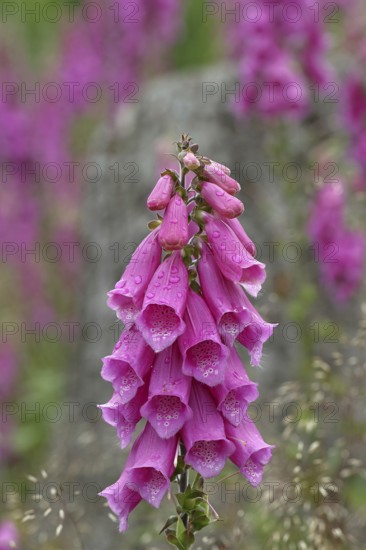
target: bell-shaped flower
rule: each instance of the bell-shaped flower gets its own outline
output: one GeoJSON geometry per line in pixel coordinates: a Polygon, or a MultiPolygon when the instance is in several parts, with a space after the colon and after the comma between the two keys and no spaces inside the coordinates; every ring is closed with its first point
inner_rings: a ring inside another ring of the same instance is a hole
{"type": "Polygon", "coordinates": [[[217,264],[224,276],[233,282],[242,283],[244,288],[253,296],[257,296],[266,277],[265,268],[264,264],[258,261],[247,251],[231,228],[223,221],[208,214],[204,214],[204,218],[206,223],[205,230],[217,264]]]}
{"type": "Polygon", "coordinates": [[[161,261],[161,248],[158,242],[158,228],[152,232],[143,240],[134,253],[119,282],[116,283],[115,288],[108,293],[108,299],[107,303],[110,308],[116,311],[117,317],[125,323],[130,323],[134,321],[142,305],[145,292],[148,285],[153,275],[161,261]]]}
{"type": "Polygon", "coordinates": [[[170,478],[174,470],[174,461],[176,454],[178,442],[178,436],[162,440],[148,422],[143,431],[136,440],[133,445],[124,470],[118,481],[100,493],[107,501],[113,512],[120,518],[120,531],[125,531],[127,527],[129,514],[143,498],[157,509],[170,486],[170,478]]]}
{"type": "Polygon", "coordinates": [[[205,478],[217,476],[224,468],[227,457],[231,455],[235,450],[235,446],[226,438],[223,420],[221,414],[217,410],[215,402],[208,389],[202,384],[193,380],[191,391],[190,403],[193,413],[192,419],[187,421],[181,431],[181,435],[186,449],[185,462],[191,466],[200,474],[205,478]]]}
{"type": "Polygon", "coordinates": [[[123,332],[113,351],[112,355],[107,356],[103,358],[103,365],[101,374],[103,379],[112,383],[114,390],[120,397],[122,403],[126,403],[134,397],[139,387],[143,385],[143,380],[150,370],[154,360],[154,352],[146,343],[143,337],[134,325],[133,326],[123,332]]]}
{"type": "Polygon", "coordinates": [[[186,204],[180,195],[177,192],[170,200],[165,212],[163,220],[159,230],[158,240],[162,248],[166,250],[178,250],[184,247],[188,242],[188,213],[186,204]]]}
{"type": "Polygon", "coordinates": [[[236,427],[229,422],[225,422],[226,437],[235,444],[235,452],[230,456],[230,460],[239,468],[241,472],[254,487],[260,484],[262,480],[264,467],[271,459],[273,446],[265,443],[254,423],[248,416],[236,427]]]}
{"type": "Polygon", "coordinates": [[[175,252],[165,259],[155,273],[149,285],[144,299],[142,311],[136,319],[136,323],[143,335],[147,343],[157,352],[159,352],[173,344],[177,337],[183,333],[185,329],[185,323],[183,320],[183,316],[186,304],[188,287],[188,273],[181,257],[180,252],[175,252]]]}
{"type": "Polygon", "coordinates": [[[185,375],[191,376],[204,383],[210,386],[214,386],[223,381],[225,373],[226,365],[228,354],[228,348],[222,344],[220,337],[217,331],[216,324],[208,307],[203,298],[190,288],[188,294],[186,310],[184,318],[186,325],[186,329],[183,335],[179,339],[179,345],[183,358],[182,370],[185,375]]]}
{"type": "Polygon", "coordinates": [[[253,256],[257,255],[256,254],[256,247],[254,243],[251,238],[250,238],[241,224],[238,219],[227,219],[227,217],[224,221],[234,232],[247,251],[253,256]]]}
{"type": "Polygon", "coordinates": [[[140,411],[141,406],[146,402],[148,391],[148,383],[146,380],[143,386],[139,387],[134,397],[127,403],[123,403],[119,394],[114,393],[110,401],[103,405],[98,406],[101,410],[104,421],[115,428],[121,444],[121,448],[126,448],[129,444],[137,424],[142,418],[140,411]]]}
{"type": "Polygon", "coordinates": [[[235,218],[242,214],[244,210],[244,204],[240,200],[226,192],[220,187],[214,183],[203,181],[202,183],[201,194],[204,199],[217,213],[226,218],[235,218]]]}
{"type": "Polygon", "coordinates": [[[221,412],[225,419],[235,426],[237,426],[246,418],[248,405],[257,399],[258,395],[257,384],[250,380],[241,362],[241,360],[235,348],[231,348],[230,354],[225,375],[225,378],[223,383],[211,388],[211,392],[214,396],[218,404],[217,408],[221,412]]]}
{"type": "Polygon", "coordinates": [[[203,176],[206,180],[211,182],[222,188],[223,190],[232,195],[238,192],[241,188],[239,183],[230,176],[230,170],[226,167],[224,167],[218,163],[214,162],[205,166],[203,172],[203,176]]]}
{"type": "Polygon", "coordinates": [[[158,181],[154,187],[147,200],[147,206],[150,210],[155,211],[165,209],[168,205],[172,195],[174,187],[174,181],[172,177],[168,174],[167,174],[160,177],[158,181]]]}
{"type": "Polygon", "coordinates": [[[263,345],[273,334],[273,329],[278,325],[276,324],[268,323],[263,319],[244,293],[243,291],[242,296],[242,303],[244,303],[248,313],[251,315],[251,320],[243,328],[237,338],[238,342],[239,342],[248,349],[251,359],[251,363],[254,367],[259,365],[262,357],[263,345]]]}
{"type": "Polygon", "coordinates": [[[192,417],[192,412],[188,404],[191,384],[191,378],[184,375],[181,368],[182,362],[182,358],[177,344],[174,344],[157,355],[152,372],[149,388],[149,396],[148,401],[141,407],[141,414],[147,419],[157,432],[160,437],[165,439],[171,437],[177,433],[188,419],[192,417]]]}
{"type": "Polygon", "coordinates": [[[200,282],[204,298],[210,309],[216,322],[219,333],[224,343],[229,346],[233,345],[236,338],[250,321],[251,317],[242,299],[243,289],[237,284],[224,278],[216,263],[210,248],[204,241],[201,241],[201,257],[198,263],[198,270],[200,282]]]}

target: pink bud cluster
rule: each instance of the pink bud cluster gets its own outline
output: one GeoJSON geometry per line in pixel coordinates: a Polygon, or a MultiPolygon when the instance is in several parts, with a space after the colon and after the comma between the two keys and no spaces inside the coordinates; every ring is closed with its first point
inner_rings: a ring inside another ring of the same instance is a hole
{"type": "Polygon", "coordinates": [[[166,169],[148,197],[147,204],[152,211],[160,211],[158,219],[149,224],[151,232],[138,247],[122,276],[108,296],[108,304],[125,324],[125,328],[112,353],[103,360],[102,377],[113,385],[113,394],[109,402],[101,406],[105,421],[115,427],[122,447],[128,447],[139,420],[146,419],[145,427],[134,442],[122,474],[117,482],[101,492],[119,518],[121,531],[127,528],[128,515],[143,498],[157,508],[169,488],[176,461],[178,446],[184,444],[184,462],[205,478],[217,476],[229,458],[252,485],[257,486],[262,480],[263,468],[271,458],[272,446],[265,443],[247,412],[248,405],[258,397],[257,383],[250,381],[234,344],[239,343],[247,349],[252,365],[260,365],[263,345],[272,334],[274,325],[264,321],[246,295],[257,296],[265,279],[265,266],[256,259],[254,245],[236,218],[245,210],[242,202],[234,195],[241,189],[227,167],[197,154],[198,146],[191,144],[191,138],[183,134],[179,147],[180,173],[166,169]]]}

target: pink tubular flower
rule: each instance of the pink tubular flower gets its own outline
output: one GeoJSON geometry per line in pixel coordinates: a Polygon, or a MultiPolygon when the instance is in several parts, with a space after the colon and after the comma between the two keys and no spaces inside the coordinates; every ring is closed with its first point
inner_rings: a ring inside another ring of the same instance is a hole
{"type": "Polygon", "coordinates": [[[177,451],[178,437],[162,440],[148,422],[143,431],[133,445],[124,470],[121,476],[117,482],[104,490],[100,495],[106,498],[111,509],[120,518],[120,531],[127,530],[128,515],[137,505],[143,499],[156,508],[158,508],[170,485],[170,478],[174,470],[174,459],[177,451]]]}
{"type": "Polygon", "coordinates": [[[134,326],[123,332],[118,343],[116,345],[112,355],[103,358],[103,365],[101,374],[104,380],[111,382],[115,392],[120,395],[121,403],[127,403],[135,396],[137,391],[143,384],[143,380],[151,368],[154,357],[154,352],[146,343],[140,332],[134,326]]]}
{"type": "Polygon", "coordinates": [[[179,339],[179,344],[183,359],[182,370],[184,374],[191,376],[204,383],[210,386],[214,386],[223,381],[225,373],[228,352],[228,348],[223,345],[217,332],[216,325],[214,320],[203,298],[189,288],[185,315],[186,329],[183,335],[179,339]]]}
{"type": "Polygon", "coordinates": [[[210,160],[211,164],[208,166],[210,166],[225,173],[226,175],[230,175],[231,173],[231,172],[230,168],[225,165],[213,160],[210,160]]]}
{"type": "Polygon", "coordinates": [[[219,474],[225,465],[226,458],[234,452],[235,448],[232,442],[228,441],[225,434],[224,424],[221,415],[217,412],[215,403],[207,388],[195,380],[192,384],[190,403],[193,413],[192,418],[186,422],[181,432],[182,437],[187,453],[185,457],[185,462],[190,465],[205,478],[213,477],[219,474]]]}
{"type": "Polygon", "coordinates": [[[198,263],[198,271],[204,298],[212,313],[216,322],[219,333],[223,341],[227,345],[232,346],[236,338],[247,324],[251,321],[251,316],[243,302],[243,296],[244,292],[240,286],[224,278],[213,257],[212,252],[208,245],[202,241],[201,248],[201,257],[198,263]]]}
{"type": "Polygon", "coordinates": [[[147,206],[150,210],[155,211],[165,209],[168,205],[172,195],[174,187],[174,181],[172,177],[168,174],[160,177],[158,181],[149,196],[147,200],[147,206]]]}
{"type": "Polygon", "coordinates": [[[262,357],[263,344],[273,335],[273,330],[277,325],[265,321],[251,303],[245,294],[243,292],[242,300],[246,307],[248,312],[251,316],[251,319],[236,338],[243,346],[247,348],[250,353],[251,363],[254,366],[258,366],[262,357]]]}
{"type": "Polygon", "coordinates": [[[157,352],[161,351],[174,343],[178,336],[184,332],[185,326],[183,319],[187,296],[188,284],[188,277],[187,270],[182,260],[180,252],[177,251],[166,258],[156,271],[148,287],[143,304],[142,310],[136,319],[136,323],[143,335],[147,343],[157,352]]]}
{"type": "Polygon", "coordinates": [[[258,396],[257,384],[251,381],[244,369],[239,356],[235,349],[231,349],[225,376],[224,383],[218,385],[211,389],[211,392],[214,396],[218,404],[218,409],[222,414],[225,419],[235,426],[238,426],[246,416],[247,409],[249,403],[256,400],[258,396]]]}
{"type": "Polygon", "coordinates": [[[119,282],[117,282],[114,289],[108,293],[108,306],[117,311],[117,317],[125,323],[130,323],[134,321],[142,304],[145,291],[153,275],[161,261],[161,249],[158,243],[158,229],[156,229],[143,240],[134,253],[119,282]]]}
{"type": "Polygon", "coordinates": [[[199,160],[197,158],[192,152],[188,152],[184,157],[183,162],[186,168],[188,168],[190,170],[194,170],[198,168],[199,168],[200,164],[199,160]]]}
{"type": "Polygon", "coordinates": [[[4,521],[0,523],[0,550],[10,550],[18,548],[19,540],[19,535],[15,525],[9,521],[4,521]]]}
{"type": "Polygon", "coordinates": [[[256,254],[256,248],[254,243],[247,234],[240,222],[236,219],[227,219],[227,218],[223,221],[231,228],[247,251],[253,256],[257,255],[256,254]]]}
{"type": "Polygon", "coordinates": [[[244,210],[244,206],[242,202],[225,191],[216,184],[204,181],[202,185],[201,195],[210,206],[218,213],[222,216],[228,218],[235,218],[242,214],[244,210]]]}
{"type": "Polygon", "coordinates": [[[254,487],[261,483],[263,475],[263,468],[270,460],[272,456],[272,450],[274,446],[266,444],[263,440],[253,421],[248,418],[235,428],[231,423],[225,422],[226,437],[235,444],[235,452],[230,456],[230,460],[239,468],[241,472],[254,487]]]}
{"type": "Polygon", "coordinates": [[[192,415],[192,411],[188,405],[191,383],[191,378],[184,375],[181,368],[182,359],[177,344],[172,346],[157,355],[151,378],[149,389],[149,399],[141,409],[141,413],[152,425],[160,437],[164,439],[172,437],[181,429],[184,424],[192,415]]]}
{"type": "Polygon", "coordinates": [[[178,250],[184,247],[188,241],[188,216],[187,207],[184,201],[179,194],[175,194],[171,199],[166,209],[162,224],[161,223],[158,239],[162,248],[166,250],[178,250]]]}
{"type": "Polygon", "coordinates": [[[127,447],[131,441],[132,435],[135,430],[137,424],[142,417],[140,411],[141,406],[146,402],[148,391],[148,383],[146,382],[140,387],[138,389],[135,396],[127,403],[123,403],[119,394],[114,393],[110,401],[103,405],[98,406],[102,411],[102,416],[105,422],[116,428],[117,434],[121,444],[122,449],[127,447]]]}
{"type": "Polygon", "coordinates": [[[264,264],[256,260],[244,247],[230,227],[221,220],[207,214],[205,215],[206,227],[206,233],[214,255],[216,263],[225,277],[234,282],[241,282],[250,295],[257,296],[266,277],[264,264]]]}
{"type": "Polygon", "coordinates": [[[203,177],[208,181],[214,183],[228,193],[232,195],[236,193],[241,189],[240,185],[237,181],[230,177],[229,173],[227,168],[222,166],[215,162],[211,164],[205,166],[203,172],[203,177]]]}

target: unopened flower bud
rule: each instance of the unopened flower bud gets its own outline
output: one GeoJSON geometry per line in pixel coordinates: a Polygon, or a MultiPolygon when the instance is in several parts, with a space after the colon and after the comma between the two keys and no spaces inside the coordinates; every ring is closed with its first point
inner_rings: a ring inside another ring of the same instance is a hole
{"type": "Polygon", "coordinates": [[[188,152],[184,157],[183,162],[187,169],[188,168],[190,170],[194,170],[198,168],[199,168],[200,164],[199,160],[197,158],[192,152],[188,152]]]}

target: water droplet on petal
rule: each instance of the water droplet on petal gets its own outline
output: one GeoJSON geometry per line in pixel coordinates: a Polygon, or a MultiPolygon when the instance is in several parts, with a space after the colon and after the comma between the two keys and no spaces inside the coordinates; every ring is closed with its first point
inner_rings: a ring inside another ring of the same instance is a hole
{"type": "Polygon", "coordinates": [[[213,237],[215,238],[219,238],[220,236],[220,232],[218,231],[214,231],[213,233],[213,237]]]}
{"type": "Polygon", "coordinates": [[[140,276],[136,276],[134,280],[135,284],[141,284],[142,280],[142,277],[140,276]]]}

